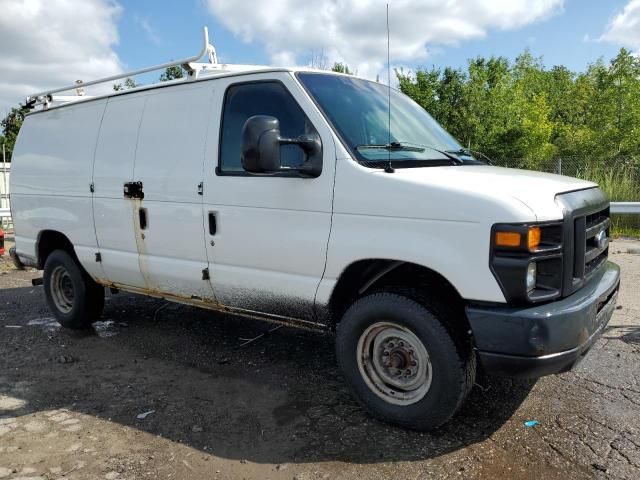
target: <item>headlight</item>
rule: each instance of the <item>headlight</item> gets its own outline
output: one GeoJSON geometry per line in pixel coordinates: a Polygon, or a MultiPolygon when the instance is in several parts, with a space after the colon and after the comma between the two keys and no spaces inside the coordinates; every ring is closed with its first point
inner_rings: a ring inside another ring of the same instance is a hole
{"type": "Polygon", "coordinates": [[[508,302],[512,304],[519,304],[544,301],[560,296],[562,285],[563,262],[562,257],[563,253],[562,246],[563,236],[562,221],[530,224],[497,224],[492,227],[491,238],[490,266],[508,302]]]}

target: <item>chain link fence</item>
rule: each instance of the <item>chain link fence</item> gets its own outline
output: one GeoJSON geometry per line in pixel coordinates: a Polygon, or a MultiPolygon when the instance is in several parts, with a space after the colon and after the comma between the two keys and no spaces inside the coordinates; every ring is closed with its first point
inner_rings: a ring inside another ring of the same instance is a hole
{"type": "Polygon", "coordinates": [[[492,159],[491,164],[498,166],[534,170],[591,180],[603,186],[612,197],[612,201],[640,201],[640,159],[629,157],[602,159],[597,159],[582,157],[563,157],[554,159],[541,160],[521,159],[492,159]]]}
{"type": "MultiPolygon", "coordinates": [[[[563,157],[548,160],[514,159],[491,159],[492,165],[533,170],[565,175],[589,180],[597,183],[609,196],[611,201],[622,202],[640,202],[640,159],[631,157],[623,158],[599,159],[580,157],[563,157]]],[[[621,214],[612,216],[614,234],[640,237],[640,215],[625,215],[621,214]]],[[[0,209],[9,209],[9,188],[10,164],[6,164],[3,169],[0,163],[0,209]]],[[[8,228],[12,225],[9,215],[0,219],[0,227],[8,228]]]]}
{"type": "MultiPolygon", "coordinates": [[[[598,184],[609,196],[612,202],[640,202],[640,159],[631,157],[622,157],[603,159],[580,157],[563,157],[549,160],[515,159],[491,160],[492,165],[505,167],[526,169],[558,174],[589,180],[598,184]]],[[[640,215],[632,215],[621,214],[612,216],[613,230],[614,235],[640,237],[640,215]]]]}

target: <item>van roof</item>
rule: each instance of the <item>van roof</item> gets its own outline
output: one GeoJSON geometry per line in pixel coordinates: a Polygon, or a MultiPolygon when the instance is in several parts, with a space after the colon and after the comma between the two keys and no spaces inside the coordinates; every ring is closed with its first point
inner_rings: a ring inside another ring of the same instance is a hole
{"type": "Polygon", "coordinates": [[[309,72],[319,72],[337,75],[344,75],[340,73],[304,67],[283,67],[229,64],[218,63],[215,48],[209,43],[207,26],[203,28],[203,45],[201,51],[195,56],[169,62],[86,82],[78,80],[75,84],[37,93],[27,97],[25,101],[25,108],[35,113],[45,110],[105,98],[158,88],[168,87],[187,83],[210,80],[216,78],[271,72],[287,72],[294,73],[302,71],[309,72]],[[114,91],[94,96],[84,96],[84,87],[107,83],[166,68],[180,65],[188,73],[184,78],[144,85],[125,90],[114,91]],[[205,54],[208,58],[209,63],[197,63],[205,54]],[[58,93],[67,92],[75,91],[76,95],[53,95],[58,93]],[[41,109],[35,109],[38,105],[41,109]]]}
{"type": "MultiPolygon", "coordinates": [[[[268,73],[285,72],[294,74],[300,72],[308,72],[319,73],[338,76],[347,76],[342,73],[306,67],[282,67],[251,65],[228,65],[230,68],[213,72],[202,72],[197,78],[192,80],[187,77],[149,84],[140,85],[130,89],[114,91],[107,93],[96,95],[66,95],[62,96],[50,95],[46,102],[38,102],[31,106],[27,105],[32,111],[25,113],[28,115],[72,105],[82,104],[88,102],[96,100],[120,96],[143,91],[206,81],[214,79],[231,77],[259,73],[268,73]],[[44,105],[39,109],[33,109],[38,105],[44,105]]],[[[347,75],[352,78],[354,75],[347,75]]]]}

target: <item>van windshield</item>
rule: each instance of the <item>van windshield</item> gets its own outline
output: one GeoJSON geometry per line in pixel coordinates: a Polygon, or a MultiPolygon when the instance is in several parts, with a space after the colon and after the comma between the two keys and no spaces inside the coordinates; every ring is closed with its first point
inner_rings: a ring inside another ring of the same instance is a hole
{"type": "Polygon", "coordinates": [[[445,131],[425,110],[407,96],[391,88],[391,130],[389,135],[389,89],[385,85],[352,77],[318,73],[299,72],[297,76],[303,85],[317,103],[342,139],[361,164],[371,167],[381,167],[392,161],[394,167],[412,167],[432,165],[449,165],[473,159],[450,134],[445,131]]]}

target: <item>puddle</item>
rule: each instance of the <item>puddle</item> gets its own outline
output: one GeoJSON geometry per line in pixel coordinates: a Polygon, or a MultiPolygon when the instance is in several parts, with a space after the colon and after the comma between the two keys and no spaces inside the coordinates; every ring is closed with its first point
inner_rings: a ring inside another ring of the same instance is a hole
{"type": "Polygon", "coordinates": [[[95,322],[92,326],[96,333],[100,338],[107,338],[112,337],[119,334],[118,324],[112,320],[106,320],[104,321],[99,321],[95,322]]]}
{"type": "Polygon", "coordinates": [[[27,326],[42,326],[45,331],[52,331],[60,328],[60,324],[52,317],[45,317],[41,318],[38,318],[28,321],[27,326]]]}
{"type": "MultiPolygon", "coordinates": [[[[120,333],[120,327],[124,327],[129,326],[125,323],[117,323],[112,320],[106,320],[102,321],[99,321],[92,324],[93,329],[99,338],[107,338],[115,336],[120,333]]],[[[39,326],[48,332],[54,331],[60,328],[61,326],[53,317],[43,317],[30,320],[27,322],[27,326],[39,326]]],[[[7,326],[7,328],[19,328],[23,327],[18,325],[16,326],[7,326]]]]}
{"type": "Polygon", "coordinates": [[[24,407],[28,403],[24,400],[5,395],[0,394],[0,411],[6,412],[14,410],[18,410],[24,407]]]}
{"type": "Polygon", "coordinates": [[[46,317],[42,318],[38,318],[34,319],[28,321],[27,325],[31,326],[34,325],[48,325],[54,323],[58,324],[56,320],[50,317],[46,317]]]}

